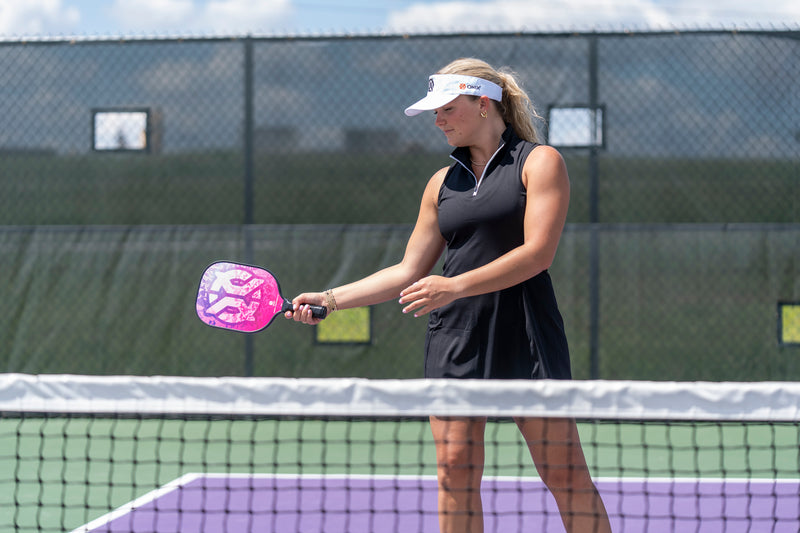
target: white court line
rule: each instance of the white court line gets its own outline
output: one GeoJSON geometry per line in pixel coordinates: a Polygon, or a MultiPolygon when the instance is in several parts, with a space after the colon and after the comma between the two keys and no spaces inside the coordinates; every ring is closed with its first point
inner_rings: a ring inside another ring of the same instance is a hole
{"type": "Polygon", "coordinates": [[[204,474],[190,473],[182,476],[116,509],[72,531],[71,533],[85,533],[93,531],[109,523],[114,520],[131,512],[177,489],[183,485],[189,483],[202,476],[204,474]]]}

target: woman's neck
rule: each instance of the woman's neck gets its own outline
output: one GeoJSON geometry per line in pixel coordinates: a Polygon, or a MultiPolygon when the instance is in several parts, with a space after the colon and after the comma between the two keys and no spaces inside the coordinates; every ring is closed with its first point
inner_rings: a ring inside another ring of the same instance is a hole
{"type": "Polygon", "coordinates": [[[480,137],[475,144],[469,146],[470,160],[473,165],[486,165],[502,143],[502,136],[505,130],[505,125],[501,120],[491,124],[487,124],[480,137]]]}

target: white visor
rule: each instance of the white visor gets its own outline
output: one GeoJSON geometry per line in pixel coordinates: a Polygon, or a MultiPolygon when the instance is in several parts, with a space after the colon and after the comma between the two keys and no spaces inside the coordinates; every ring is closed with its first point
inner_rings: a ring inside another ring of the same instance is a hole
{"type": "Polygon", "coordinates": [[[449,75],[432,75],[429,79],[427,96],[409,107],[405,111],[406,116],[415,116],[425,111],[437,109],[447,104],[462,94],[480,96],[485,95],[494,100],[502,101],[502,88],[496,84],[481,78],[469,76],[449,75]]]}

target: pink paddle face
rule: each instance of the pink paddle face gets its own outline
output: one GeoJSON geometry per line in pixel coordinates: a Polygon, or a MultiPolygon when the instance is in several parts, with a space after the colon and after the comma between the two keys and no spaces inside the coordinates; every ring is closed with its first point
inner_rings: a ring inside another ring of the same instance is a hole
{"type": "Polygon", "coordinates": [[[268,326],[274,317],[282,311],[284,302],[276,278],[267,270],[257,267],[227,262],[218,262],[209,266],[204,273],[199,287],[196,304],[197,316],[205,323],[211,326],[242,332],[256,332],[268,326]]]}

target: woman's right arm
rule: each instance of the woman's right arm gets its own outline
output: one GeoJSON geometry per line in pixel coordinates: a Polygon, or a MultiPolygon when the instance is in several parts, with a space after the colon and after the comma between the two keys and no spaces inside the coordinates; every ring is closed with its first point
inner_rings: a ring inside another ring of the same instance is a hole
{"type": "MultiPolygon", "coordinates": [[[[439,259],[444,249],[445,243],[438,226],[438,194],[448,168],[443,168],[431,177],[424,191],[416,224],[407,244],[404,256],[401,262],[386,268],[355,282],[332,289],[337,308],[344,309],[376,304],[395,298],[399,298],[401,290],[417,280],[429,274],[439,259]]],[[[309,324],[315,324],[320,321],[312,318],[307,305],[328,305],[328,301],[324,293],[302,293],[293,300],[294,312],[287,312],[285,317],[309,324]]]]}

